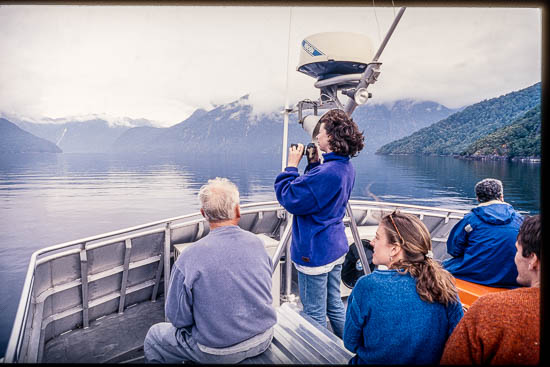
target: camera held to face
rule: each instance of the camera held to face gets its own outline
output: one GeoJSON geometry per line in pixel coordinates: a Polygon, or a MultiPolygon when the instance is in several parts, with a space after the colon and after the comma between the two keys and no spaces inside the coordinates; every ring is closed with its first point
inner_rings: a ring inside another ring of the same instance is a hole
{"type": "MultiPolygon", "coordinates": [[[[316,156],[317,152],[317,148],[315,143],[311,142],[305,148],[303,154],[304,155],[310,160],[314,158],[316,156]]],[[[292,143],[291,146],[297,148],[298,146],[298,144],[294,143],[292,143]]]]}

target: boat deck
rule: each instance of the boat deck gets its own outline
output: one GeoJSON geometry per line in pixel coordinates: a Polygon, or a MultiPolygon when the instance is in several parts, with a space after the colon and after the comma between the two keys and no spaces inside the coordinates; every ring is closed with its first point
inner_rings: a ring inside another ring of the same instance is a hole
{"type": "MultiPolygon", "coordinates": [[[[87,329],[76,329],[61,335],[46,343],[42,362],[47,363],[144,363],[143,348],[143,341],[150,326],[155,323],[164,321],[164,303],[162,299],[155,302],[143,302],[127,309],[123,314],[114,314],[91,322],[87,329]]],[[[273,341],[268,350],[260,355],[243,361],[244,364],[346,364],[353,355],[343,347],[342,341],[328,330],[317,324],[301,311],[300,306],[290,303],[286,303],[277,308],[278,323],[275,328],[273,341]]]]}
{"type": "Polygon", "coordinates": [[[42,362],[47,363],[114,363],[132,360],[136,358],[143,363],[143,342],[149,328],[153,324],[164,321],[164,302],[162,298],[154,302],[142,302],[126,309],[123,314],[116,313],[91,322],[89,328],[71,330],[51,340],[45,344],[42,362]]]}

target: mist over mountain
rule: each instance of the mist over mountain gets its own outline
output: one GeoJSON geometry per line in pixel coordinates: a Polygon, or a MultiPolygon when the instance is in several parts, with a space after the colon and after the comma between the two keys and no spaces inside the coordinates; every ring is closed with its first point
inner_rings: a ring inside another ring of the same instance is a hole
{"type": "MultiPolygon", "coordinates": [[[[134,128],[123,133],[113,146],[114,152],[185,152],[205,153],[213,150],[227,154],[252,152],[281,154],[283,127],[283,113],[254,114],[252,106],[248,103],[248,95],[228,104],[218,106],[210,111],[198,110],[187,119],[171,127],[154,129],[134,128]]],[[[353,116],[360,129],[364,131],[366,143],[364,152],[373,152],[383,144],[399,138],[448,116],[456,111],[432,101],[418,102],[403,99],[392,104],[368,104],[357,108],[353,116]]],[[[311,140],[297,122],[297,114],[292,114],[289,118],[289,128],[288,139],[289,143],[297,142],[306,144],[311,140]]]]}
{"type": "Polygon", "coordinates": [[[461,109],[451,109],[436,102],[430,101],[416,101],[407,99],[405,100],[399,100],[391,104],[367,104],[356,109],[353,115],[354,120],[365,133],[365,146],[364,151],[373,153],[381,146],[394,140],[399,139],[443,119],[460,110],[461,109]]]}
{"type": "Polygon", "coordinates": [[[32,152],[53,153],[61,153],[61,149],[54,144],[44,139],[37,137],[30,133],[23,130],[10,121],[0,117],[0,152],[7,153],[28,153],[32,152]]]}

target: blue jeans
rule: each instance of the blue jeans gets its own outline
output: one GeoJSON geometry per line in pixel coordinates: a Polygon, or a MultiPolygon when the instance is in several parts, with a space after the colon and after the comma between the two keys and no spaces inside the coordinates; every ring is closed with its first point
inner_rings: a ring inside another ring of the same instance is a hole
{"type": "Polygon", "coordinates": [[[144,354],[146,363],[181,363],[186,361],[190,361],[202,364],[218,364],[223,363],[234,364],[238,363],[247,358],[255,356],[264,352],[271,345],[271,338],[261,344],[244,351],[223,355],[215,355],[203,352],[198,346],[196,341],[192,336],[189,330],[185,328],[179,329],[175,328],[171,323],[165,322],[154,324],[149,330],[144,341],[144,354]]]}
{"type": "Polygon", "coordinates": [[[336,265],[330,272],[317,275],[308,275],[298,271],[298,282],[301,302],[305,313],[316,321],[322,326],[327,327],[327,315],[329,319],[335,335],[342,339],[345,320],[345,309],[341,298],[340,289],[342,265],[336,265]]]}

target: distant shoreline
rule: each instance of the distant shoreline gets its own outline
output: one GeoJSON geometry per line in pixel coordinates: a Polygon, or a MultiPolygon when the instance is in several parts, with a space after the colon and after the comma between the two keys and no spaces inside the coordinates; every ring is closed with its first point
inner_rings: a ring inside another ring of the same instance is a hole
{"type": "Polygon", "coordinates": [[[527,163],[541,163],[541,157],[514,157],[494,155],[477,155],[473,156],[471,155],[467,155],[463,156],[457,155],[455,158],[467,160],[478,160],[482,161],[493,160],[499,160],[516,162],[527,163]]]}

